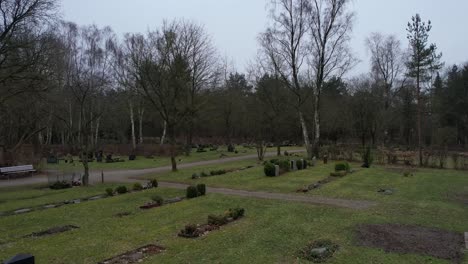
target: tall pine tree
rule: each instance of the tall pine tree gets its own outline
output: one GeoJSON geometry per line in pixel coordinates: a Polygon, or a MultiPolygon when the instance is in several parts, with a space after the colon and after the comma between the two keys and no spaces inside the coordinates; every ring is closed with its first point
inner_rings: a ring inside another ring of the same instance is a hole
{"type": "Polygon", "coordinates": [[[419,14],[416,14],[408,24],[407,31],[408,33],[407,37],[410,45],[410,58],[406,64],[408,71],[407,75],[410,77],[415,78],[416,84],[417,114],[417,128],[418,138],[419,160],[419,165],[422,166],[423,162],[423,158],[422,151],[423,147],[421,130],[422,124],[422,115],[421,84],[428,81],[430,79],[431,73],[441,68],[443,66],[440,62],[442,55],[441,53],[436,53],[437,48],[435,44],[428,44],[429,33],[432,27],[431,22],[423,22],[419,14]]]}

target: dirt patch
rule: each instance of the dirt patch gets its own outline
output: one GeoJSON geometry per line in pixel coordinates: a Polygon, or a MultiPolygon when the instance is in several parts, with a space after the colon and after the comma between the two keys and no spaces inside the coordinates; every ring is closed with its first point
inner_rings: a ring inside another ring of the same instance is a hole
{"type": "Polygon", "coordinates": [[[103,261],[98,263],[99,264],[125,264],[138,263],[149,256],[158,254],[165,250],[165,248],[157,245],[150,244],[145,246],[125,253],[114,257],[103,261]]]}
{"type": "Polygon", "coordinates": [[[374,225],[360,225],[357,230],[357,235],[358,245],[363,246],[383,249],[387,252],[408,253],[413,253],[432,256],[433,257],[449,260],[455,263],[460,263],[463,257],[462,249],[464,245],[463,239],[463,235],[458,233],[432,228],[417,226],[393,224],[378,224],[374,225]]]}
{"type": "Polygon", "coordinates": [[[120,212],[122,213],[118,213],[113,216],[120,218],[131,215],[133,213],[129,212],[120,212]]]}
{"type": "Polygon", "coordinates": [[[50,229],[38,232],[34,232],[24,237],[39,237],[56,234],[66,232],[74,229],[78,229],[79,228],[78,226],[70,225],[65,225],[67,226],[62,226],[50,228],[50,229]]]}

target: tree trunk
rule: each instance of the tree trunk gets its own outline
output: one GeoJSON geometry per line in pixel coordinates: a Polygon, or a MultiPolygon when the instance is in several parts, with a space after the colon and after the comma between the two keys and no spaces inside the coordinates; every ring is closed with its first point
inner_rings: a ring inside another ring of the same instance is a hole
{"type": "Polygon", "coordinates": [[[299,117],[302,129],[304,142],[307,152],[308,159],[312,159],[313,157],[313,155],[308,133],[307,126],[305,120],[301,111],[299,111],[299,117]]]}
{"type": "Polygon", "coordinates": [[[190,154],[192,149],[193,135],[193,117],[190,117],[190,119],[188,123],[187,136],[186,140],[185,153],[186,156],[190,156],[190,154]]]}
{"type": "Polygon", "coordinates": [[[136,148],[136,143],[135,126],[134,113],[133,104],[130,100],[129,103],[130,118],[131,124],[131,129],[132,145],[134,151],[136,148]]]}
{"type": "Polygon", "coordinates": [[[86,147],[85,150],[86,151],[81,151],[81,158],[84,170],[84,174],[82,180],[83,187],[84,186],[88,186],[89,184],[89,172],[88,155],[88,151],[86,147]]]}
{"type": "Polygon", "coordinates": [[[421,117],[422,111],[421,107],[420,87],[420,82],[419,69],[418,67],[417,78],[417,104],[417,127],[418,139],[419,159],[419,166],[423,167],[423,156],[422,141],[421,122],[422,122],[421,117]]]}
{"type": "Polygon", "coordinates": [[[161,146],[164,145],[165,140],[167,131],[167,123],[168,122],[164,121],[163,129],[163,133],[161,138],[160,143],[161,146]]]}
{"type": "Polygon", "coordinates": [[[100,124],[100,118],[101,117],[97,118],[96,123],[95,133],[95,137],[94,141],[96,146],[98,145],[99,132],[100,124]]]}
{"type": "Polygon", "coordinates": [[[144,108],[140,107],[139,112],[139,144],[143,144],[143,120],[144,112],[144,108]]]}
{"type": "MultiPolygon", "coordinates": [[[[319,92],[317,91],[315,96],[314,97],[315,101],[314,106],[314,135],[313,150],[313,154],[317,159],[319,158],[320,146],[320,97],[319,92]]],[[[308,155],[311,156],[311,155],[312,154],[308,155]]]]}
{"type": "Polygon", "coordinates": [[[172,171],[175,172],[177,171],[176,154],[176,143],[174,126],[172,124],[168,124],[169,138],[171,147],[170,148],[171,163],[172,167],[172,171]]]}
{"type": "Polygon", "coordinates": [[[264,159],[265,154],[266,150],[266,147],[263,141],[259,142],[258,142],[256,147],[258,160],[261,161],[265,160],[264,159]]]}

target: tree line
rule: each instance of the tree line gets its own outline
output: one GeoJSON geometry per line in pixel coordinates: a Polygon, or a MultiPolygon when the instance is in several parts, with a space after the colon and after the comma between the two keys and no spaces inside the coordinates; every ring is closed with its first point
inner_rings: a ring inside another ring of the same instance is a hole
{"type": "MultiPolygon", "coordinates": [[[[286,142],[305,144],[309,158],[324,155],[323,145],[350,143],[367,147],[384,146],[418,150],[421,164],[424,148],[434,146],[464,149],[468,139],[468,64],[445,67],[436,46],[429,41],[431,21],[425,22],[417,13],[407,25],[408,44],[403,45],[395,36],[372,32],[365,43],[371,55],[369,72],[353,77],[346,75],[358,62],[349,45],[355,16],[348,0],[269,0],[269,25],[258,37],[258,53],[244,72],[237,70],[228,59],[219,55],[211,37],[202,25],[183,19],[166,21],[159,27],[144,33],[129,33],[119,37],[110,27],[84,26],[61,20],[57,0],[2,0],[0,4],[0,103],[0,164],[15,164],[20,159],[18,151],[25,144],[32,145],[36,154],[47,145],[62,145],[81,155],[95,151],[104,143],[130,143],[134,149],[153,138],[159,138],[158,143],[169,145],[173,169],[177,169],[176,157],[182,150],[188,156],[199,138],[220,139],[226,145],[243,142],[253,144],[260,150],[270,144],[280,147],[286,142]]],[[[87,159],[82,156],[86,175],[88,170],[87,159]]]]}

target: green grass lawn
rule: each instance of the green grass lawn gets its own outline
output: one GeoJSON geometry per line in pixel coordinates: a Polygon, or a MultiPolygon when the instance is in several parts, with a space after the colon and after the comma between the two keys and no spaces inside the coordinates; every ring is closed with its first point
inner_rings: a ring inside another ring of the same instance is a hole
{"type": "MultiPolygon", "coordinates": [[[[165,252],[147,259],[142,263],[308,263],[297,258],[297,251],[311,241],[318,239],[330,239],[341,246],[329,263],[451,263],[447,261],[423,255],[387,253],[382,250],[356,246],[355,230],[357,225],[368,223],[394,223],[420,225],[459,232],[468,232],[468,211],[466,205],[454,198],[453,194],[468,191],[468,177],[465,171],[419,169],[413,177],[406,177],[382,167],[362,170],[324,186],[320,189],[304,195],[317,195],[378,201],[379,205],[366,210],[356,210],[289,202],[238,197],[215,194],[145,211],[137,207],[148,201],[153,194],[158,194],[165,198],[184,196],[184,191],[161,188],[20,215],[0,217],[0,261],[22,251],[35,254],[37,263],[94,263],[150,243],[155,243],[168,248],[165,252]],[[219,214],[230,208],[239,206],[246,208],[246,217],[200,238],[192,240],[177,237],[178,231],[189,223],[204,223],[208,214],[219,214]],[[57,226],[72,224],[81,227],[70,232],[39,238],[22,238],[27,234],[57,226]],[[387,196],[376,193],[376,188],[396,188],[394,195],[387,196]],[[117,219],[114,215],[123,212],[132,212],[129,216],[117,219]]],[[[189,179],[192,173],[222,168],[235,168],[255,164],[252,160],[189,169],[160,176],[160,180],[197,183],[242,189],[292,192],[302,185],[322,179],[331,171],[334,163],[284,175],[276,178],[264,177],[261,167],[224,175],[205,178],[194,181],[189,179]]],[[[0,194],[0,209],[22,207],[30,203],[41,204],[103,193],[107,185],[99,185],[87,188],[77,188],[61,191],[25,188],[5,188],[0,194]]],[[[468,263],[466,256],[463,263],[468,263]]]]}
{"type": "MultiPolygon", "coordinates": [[[[129,161],[127,156],[116,156],[112,158],[120,158],[126,161],[124,162],[108,163],[89,162],[90,170],[113,170],[136,169],[154,168],[155,167],[167,166],[171,165],[169,157],[156,157],[149,159],[139,155],[135,161],[129,161]]],[[[223,155],[226,157],[238,157],[252,154],[256,154],[256,149],[242,147],[237,145],[236,149],[238,153],[227,152],[226,147],[221,147],[216,151],[210,151],[207,148],[207,152],[197,153],[195,148],[189,157],[182,155],[178,157],[178,164],[190,163],[200,161],[219,159],[223,155]]],[[[62,159],[59,164],[46,164],[44,160],[41,167],[45,169],[64,171],[82,171],[82,164],[78,162],[77,163],[78,157],[74,157],[76,163],[72,164],[65,163],[62,159]]],[[[294,146],[292,147],[283,147],[281,151],[290,150],[295,150],[302,149],[302,147],[294,146]]],[[[267,151],[272,152],[276,151],[276,148],[268,148],[267,151]]]]}

